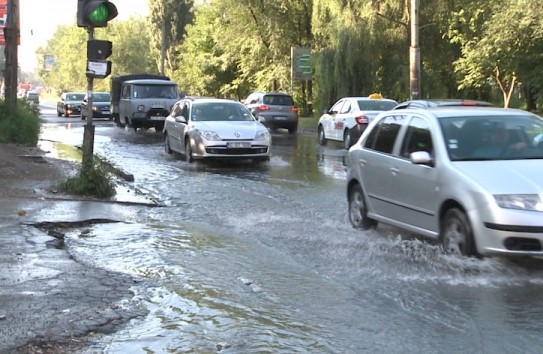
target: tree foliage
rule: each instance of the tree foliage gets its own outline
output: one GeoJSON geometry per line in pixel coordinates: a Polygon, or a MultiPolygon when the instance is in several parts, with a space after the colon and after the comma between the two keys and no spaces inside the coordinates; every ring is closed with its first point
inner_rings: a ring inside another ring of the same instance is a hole
{"type": "MultiPolygon", "coordinates": [[[[146,20],[113,21],[99,37],[114,41],[112,60],[115,75],[142,72],[157,73],[161,71],[163,46],[165,74],[173,78],[187,94],[243,99],[252,90],[273,90],[292,91],[298,103],[313,102],[318,109],[326,108],[342,96],[366,95],[379,91],[386,97],[402,100],[409,98],[411,22],[411,0],[378,0],[149,0],[150,14],[146,20]],[[312,52],[312,80],[291,82],[291,47],[309,47],[312,52]]],[[[419,45],[421,56],[421,96],[425,98],[468,98],[503,101],[505,105],[518,104],[516,97],[522,97],[527,108],[535,110],[543,98],[543,2],[535,0],[426,0],[419,8],[419,45]]],[[[51,40],[37,54],[55,54],[56,63],[54,71],[41,73],[47,85],[65,89],[80,89],[85,87],[84,64],[85,31],[74,26],[60,26],[51,40]]]]}
{"type": "Polygon", "coordinates": [[[162,70],[162,58],[164,61],[164,75],[171,75],[179,69],[180,53],[180,48],[183,43],[186,32],[185,28],[193,21],[192,9],[194,1],[190,0],[148,0],[150,14],[147,20],[148,32],[150,41],[151,55],[155,62],[158,71],[162,70]]]}
{"type": "MultiPolygon", "coordinates": [[[[38,57],[42,58],[46,55],[52,55],[55,59],[52,71],[45,71],[43,67],[39,73],[46,86],[56,88],[59,92],[72,91],[87,91],[87,79],[85,74],[87,57],[86,49],[89,36],[85,28],[78,28],[75,24],[58,26],[51,39],[42,47],[37,50],[38,57]]],[[[113,53],[108,59],[112,61],[112,75],[119,75],[146,72],[156,73],[156,69],[150,53],[145,19],[139,18],[132,18],[125,21],[113,21],[105,28],[98,28],[94,30],[94,39],[106,39],[113,42],[113,53]]],[[[95,79],[94,84],[94,91],[109,91],[109,80],[95,79]]]]}

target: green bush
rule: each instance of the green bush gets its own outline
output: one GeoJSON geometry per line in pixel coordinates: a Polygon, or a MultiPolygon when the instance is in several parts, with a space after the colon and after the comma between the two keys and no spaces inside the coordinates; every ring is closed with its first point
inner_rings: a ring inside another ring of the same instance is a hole
{"type": "Polygon", "coordinates": [[[17,105],[11,107],[4,101],[0,99],[0,143],[15,143],[30,146],[36,146],[38,142],[41,126],[39,115],[39,111],[36,106],[32,106],[23,100],[18,100],[17,105]]]}
{"type": "Polygon", "coordinates": [[[115,195],[116,191],[113,175],[110,167],[99,159],[94,158],[93,163],[86,166],[82,164],[76,176],[69,178],[65,181],[61,182],[60,187],[63,191],[69,194],[98,197],[96,198],[109,198],[115,195]]]}

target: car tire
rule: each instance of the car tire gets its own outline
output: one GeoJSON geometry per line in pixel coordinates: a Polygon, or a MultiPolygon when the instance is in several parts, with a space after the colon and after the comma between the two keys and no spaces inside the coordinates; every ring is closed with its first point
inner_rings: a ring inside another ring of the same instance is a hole
{"type": "Polygon", "coordinates": [[[471,226],[468,218],[464,212],[458,208],[452,208],[446,212],[442,220],[441,226],[440,237],[443,252],[447,254],[453,254],[470,257],[471,256],[478,256],[471,226]]]}
{"type": "Polygon", "coordinates": [[[290,135],[295,135],[297,132],[298,126],[296,125],[294,126],[292,126],[288,128],[288,131],[290,135]]]}
{"type": "Polygon", "coordinates": [[[343,136],[343,140],[344,148],[345,150],[349,150],[349,149],[352,145],[351,134],[350,129],[345,129],[343,136]]]}
{"type": "Polygon", "coordinates": [[[360,229],[365,230],[375,228],[378,224],[376,220],[372,219],[367,216],[367,205],[365,197],[362,189],[360,185],[356,183],[349,191],[348,199],[349,217],[352,226],[356,229],[360,229]]]}
{"type": "Polygon", "coordinates": [[[325,135],[324,130],[321,124],[318,128],[318,141],[319,145],[324,146],[326,146],[327,141],[325,135]]]}
{"type": "Polygon", "coordinates": [[[194,159],[192,153],[192,149],[190,141],[190,138],[186,138],[188,139],[185,139],[185,145],[184,158],[185,162],[190,163],[194,162],[194,159]]]}
{"type": "Polygon", "coordinates": [[[57,116],[60,117],[62,116],[62,114],[57,108],[57,116]]]}
{"type": "Polygon", "coordinates": [[[173,154],[173,150],[171,150],[171,148],[169,140],[169,136],[166,132],[165,136],[164,141],[165,152],[170,155],[173,154]]]}

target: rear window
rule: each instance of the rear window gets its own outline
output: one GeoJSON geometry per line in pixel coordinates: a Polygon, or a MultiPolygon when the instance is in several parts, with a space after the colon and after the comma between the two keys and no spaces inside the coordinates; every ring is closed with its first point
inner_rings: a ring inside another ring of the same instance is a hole
{"type": "Polygon", "coordinates": [[[264,104],[273,105],[290,106],[294,105],[294,103],[292,97],[287,95],[265,95],[263,98],[263,102],[264,104]]]}
{"type": "Polygon", "coordinates": [[[385,111],[393,109],[397,104],[396,102],[377,100],[358,100],[357,102],[360,109],[360,110],[365,111],[385,111]]]}

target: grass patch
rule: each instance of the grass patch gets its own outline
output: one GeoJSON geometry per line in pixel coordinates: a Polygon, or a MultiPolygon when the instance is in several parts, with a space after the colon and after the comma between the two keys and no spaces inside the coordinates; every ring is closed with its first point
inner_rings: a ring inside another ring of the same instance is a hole
{"type": "Polygon", "coordinates": [[[18,100],[16,106],[10,106],[4,101],[0,99],[0,143],[15,143],[23,145],[35,147],[38,141],[41,128],[41,125],[39,117],[39,110],[37,106],[32,106],[24,100],[18,100]]]}
{"type": "Polygon", "coordinates": [[[116,194],[113,170],[110,166],[99,159],[95,157],[92,163],[87,166],[82,164],[79,168],[77,175],[66,180],[60,183],[60,189],[69,194],[85,196],[90,196],[98,198],[111,198],[116,194]]]}

